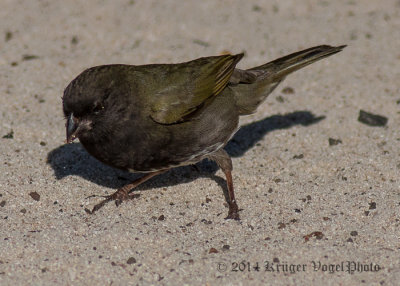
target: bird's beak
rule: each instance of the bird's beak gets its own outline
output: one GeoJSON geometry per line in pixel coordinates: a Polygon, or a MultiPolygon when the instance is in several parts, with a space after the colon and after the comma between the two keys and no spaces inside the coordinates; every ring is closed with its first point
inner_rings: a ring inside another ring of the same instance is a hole
{"type": "Polygon", "coordinates": [[[66,143],[70,143],[76,139],[77,137],[76,135],[79,124],[78,120],[73,115],[73,113],[71,113],[67,119],[66,126],[66,143]]]}

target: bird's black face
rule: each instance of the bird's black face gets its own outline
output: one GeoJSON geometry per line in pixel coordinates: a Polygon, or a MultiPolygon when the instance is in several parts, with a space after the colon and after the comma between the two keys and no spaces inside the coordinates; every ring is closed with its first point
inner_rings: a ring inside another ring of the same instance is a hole
{"type": "Polygon", "coordinates": [[[66,121],[66,142],[70,143],[77,138],[83,139],[85,138],[89,138],[101,122],[107,110],[107,100],[109,96],[107,89],[97,88],[84,88],[77,82],[73,81],[64,91],[63,102],[63,110],[66,121]]]}
{"type": "Polygon", "coordinates": [[[66,129],[67,143],[71,142],[78,137],[82,143],[88,145],[112,137],[124,121],[129,120],[129,113],[125,112],[131,103],[129,98],[130,90],[124,66],[116,65],[108,65],[90,68],[84,71],[68,85],[64,92],[63,99],[63,110],[66,121],[66,129]]]}
{"type": "Polygon", "coordinates": [[[66,142],[70,143],[77,138],[82,137],[88,137],[93,128],[93,126],[98,118],[96,117],[100,117],[102,112],[104,114],[104,104],[100,102],[95,102],[90,108],[86,108],[86,110],[82,113],[78,111],[74,113],[73,109],[65,108],[64,104],[64,112],[66,119],[66,142]]]}

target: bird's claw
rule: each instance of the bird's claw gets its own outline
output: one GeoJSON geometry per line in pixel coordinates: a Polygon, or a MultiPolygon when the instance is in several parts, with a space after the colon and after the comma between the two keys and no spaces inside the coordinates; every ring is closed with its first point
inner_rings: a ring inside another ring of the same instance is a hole
{"type": "Polygon", "coordinates": [[[225,219],[227,219],[240,220],[239,211],[241,210],[239,210],[237,205],[236,202],[233,202],[229,204],[229,208],[228,215],[225,219]]]}
{"type": "Polygon", "coordinates": [[[92,214],[101,208],[106,204],[111,201],[115,201],[115,204],[117,207],[122,204],[123,201],[130,200],[136,198],[140,196],[139,194],[130,194],[128,193],[130,192],[123,188],[122,188],[110,195],[104,196],[100,196],[94,195],[87,197],[102,197],[105,199],[104,200],[94,206],[92,210],[85,208],[86,213],[91,214],[92,214]]]}

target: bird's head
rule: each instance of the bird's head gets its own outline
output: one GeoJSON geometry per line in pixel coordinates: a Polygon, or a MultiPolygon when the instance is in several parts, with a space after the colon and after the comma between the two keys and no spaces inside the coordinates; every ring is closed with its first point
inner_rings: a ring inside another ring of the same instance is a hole
{"type": "Polygon", "coordinates": [[[108,119],[112,118],[116,116],[114,110],[120,108],[121,100],[116,99],[116,94],[122,94],[124,84],[120,84],[120,78],[116,77],[111,66],[101,66],[88,69],[83,72],[66,87],[63,97],[63,110],[66,121],[66,143],[70,143],[77,138],[81,139],[79,140],[92,138],[112,128],[113,127],[107,125],[108,119]]]}

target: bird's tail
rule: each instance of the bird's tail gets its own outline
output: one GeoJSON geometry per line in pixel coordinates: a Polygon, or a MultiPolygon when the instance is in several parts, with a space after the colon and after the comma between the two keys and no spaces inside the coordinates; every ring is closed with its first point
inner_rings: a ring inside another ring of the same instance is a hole
{"type": "Polygon", "coordinates": [[[293,72],[317,61],[339,52],[346,46],[333,47],[325,45],[321,45],[291,54],[262,65],[246,70],[236,70],[232,76],[233,80],[232,90],[235,92],[235,98],[241,114],[250,114],[256,111],[258,105],[265,100],[265,99],[287,75],[293,72]]]}

